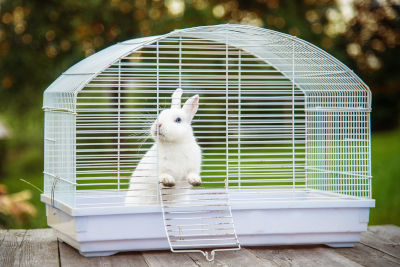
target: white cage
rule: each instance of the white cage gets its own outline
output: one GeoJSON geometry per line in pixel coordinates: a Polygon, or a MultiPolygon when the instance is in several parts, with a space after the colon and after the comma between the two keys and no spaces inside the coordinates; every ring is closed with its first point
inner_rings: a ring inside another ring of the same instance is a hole
{"type": "Polygon", "coordinates": [[[270,30],[250,26],[229,24],[176,30],[164,35],[135,39],[116,44],[81,61],[62,74],[44,93],[45,139],[44,192],[41,200],[46,203],[48,223],[60,238],[87,256],[108,255],[127,250],[171,249],[175,252],[214,249],[209,257],[213,256],[215,250],[239,249],[240,245],[325,244],[332,246],[352,246],[367,227],[370,208],[376,204],[371,198],[370,123],[371,95],[367,86],[346,66],[314,45],[295,37],[270,30]],[[148,134],[150,126],[161,110],[169,107],[171,95],[177,87],[184,90],[183,98],[196,94],[200,94],[200,108],[191,125],[202,151],[202,186],[193,188],[188,185],[178,185],[172,189],[164,189],[157,183],[151,182],[154,189],[145,194],[156,199],[154,203],[142,203],[144,193],[127,201],[126,195],[133,171],[153,142],[148,134]],[[185,195],[185,200],[173,198],[185,195]]]}

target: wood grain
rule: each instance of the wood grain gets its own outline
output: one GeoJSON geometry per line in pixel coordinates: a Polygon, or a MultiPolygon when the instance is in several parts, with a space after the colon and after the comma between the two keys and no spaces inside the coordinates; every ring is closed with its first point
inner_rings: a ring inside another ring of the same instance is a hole
{"type": "Polygon", "coordinates": [[[335,248],[334,251],[339,254],[349,259],[362,265],[367,267],[386,266],[390,267],[393,266],[400,266],[400,260],[387,254],[380,251],[364,245],[359,243],[357,243],[354,248],[335,248]]]}
{"type": "Polygon", "coordinates": [[[260,259],[265,261],[269,260],[273,262],[277,266],[306,266],[310,267],[329,266],[361,266],[361,265],[341,255],[334,252],[334,249],[321,246],[303,246],[299,247],[295,246],[289,247],[267,247],[253,248],[248,250],[253,253],[260,259]]]}
{"type": "Polygon", "coordinates": [[[8,230],[4,229],[0,229],[0,248],[1,246],[1,245],[3,241],[8,230]]]}
{"type": "Polygon", "coordinates": [[[8,230],[5,235],[2,243],[0,249],[0,266],[13,266],[17,265],[18,267],[18,262],[21,252],[21,245],[23,241],[24,237],[26,233],[26,230],[8,230]]]}
{"type": "Polygon", "coordinates": [[[71,266],[82,266],[86,267],[97,266],[116,266],[120,267],[131,266],[147,266],[147,265],[142,255],[138,252],[120,253],[112,256],[104,257],[85,257],[80,254],[77,250],[67,244],[63,242],[59,242],[60,260],[60,264],[62,267],[71,266]]]}
{"type": "Polygon", "coordinates": [[[392,225],[385,225],[383,226],[374,226],[368,227],[368,231],[362,234],[360,243],[390,255],[393,257],[400,259],[400,227],[392,225]]]}
{"type": "Polygon", "coordinates": [[[208,262],[202,254],[198,253],[192,253],[188,254],[194,261],[197,265],[202,267],[211,266],[235,266],[241,267],[241,266],[245,267],[268,266],[276,266],[268,259],[266,260],[260,259],[255,255],[246,249],[242,248],[241,250],[237,251],[224,251],[216,252],[214,262],[208,262]]]}
{"type": "Polygon", "coordinates": [[[21,251],[19,255],[19,258],[15,260],[14,265],[31,267],[29,266],[52,267],[59,267],[58,247],[57,240],[53,233],[53,229],[38,229],[36,230],[27,230],[20,248],[21,251]]]}
{"type": "Polygon", "coordinates": [[[158,267],[181,266],[187,266],[192,267],[192,266],[196,267],[197,266],[193,260],[186,254],[188,253],[173,253],[170,251],[150,251],[148,252],[143,252],[143,255],[148,266],[153,267],[158,267]]]}
{"type": "Polygon", "coordinates": [[[362,234],[360,243],[356,244],[354,248],[329,248],[325,246],[300,246],[243,248],[239,251],[225,251],[216,253],[214,262],[208,262],[201,253],[173,253],[169,251],[128,252],[106,257],[97,257],[87,258],[79,254],[77,250],[62,242],[58,242],[51,229],[21,230],[0,230],[0,266],[39,266],[43,267],[64,266],[82,266],[86,267],[97,266],[149,266],[153,267],[166,266],[198,266],[202,267],[215,266],[242,266],[246,267],[261,266],[359,266],[400,266],[400,253],[399,249],[400,237],[400,227],[391,225],[384,226],[372,226],[368,228],[368,232],[362,234]]]}

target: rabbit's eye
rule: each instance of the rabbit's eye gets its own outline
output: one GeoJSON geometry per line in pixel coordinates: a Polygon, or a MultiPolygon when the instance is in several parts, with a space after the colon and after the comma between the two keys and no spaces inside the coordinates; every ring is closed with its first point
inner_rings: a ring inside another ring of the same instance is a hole
{"type": "Polygon", "coordinates": [[[176,118],[175,121],[176,123],[180,123],[182,121],[180,117],[176,118]]]}

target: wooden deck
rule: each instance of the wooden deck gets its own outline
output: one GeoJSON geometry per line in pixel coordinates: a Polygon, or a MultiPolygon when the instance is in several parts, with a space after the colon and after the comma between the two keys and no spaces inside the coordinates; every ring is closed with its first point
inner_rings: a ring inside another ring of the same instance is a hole
{"type": "Polygon", "coordinates": [[[57,241],[51,229],[19,230],[0,230],[0,266],[39,266],[43,267],[52,266],[137,266],[244,266],[248,267],[259,266],[372,266],[400,266],[400,227],[390,225],[369,227],[368,232],[362,234],[361,241],[352,248],[329,248],[325,246],[300,246],[244,248],[240,251],[230,252],[217,252],[215,261],[211,263],[206,261],[200,253],[174,253],[167,251],[133,252],[120,253],[113,256],[88,258],[81,256],[75,249],[64,243],[57,241]]]}

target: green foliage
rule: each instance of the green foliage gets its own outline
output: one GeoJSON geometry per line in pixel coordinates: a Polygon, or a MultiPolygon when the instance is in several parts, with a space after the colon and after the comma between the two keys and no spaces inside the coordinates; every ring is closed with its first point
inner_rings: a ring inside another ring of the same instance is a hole
{"type": "MultiPolygon", "coordinates": [[[[31,186],[20,180],[18,176],[14,177],[11,177],[2,181],[7,188],[7,191],[11,194],[16,192],[27,191],[31,194],[31,198],[30,202],[36,211],[36,213],[32,216],[26,216],[21,220],[17,220],[13,216],[5,215],[0,213],[0,228],[5,228],[3,227],[18,229],[24,228],[27,229],[39,228],[43,228],[47,227],[46,212],[44,204],[40,200],[40,196],[41,192],[31,186]]],[[[27,176],[23,177],[31,183],[40,187],[42,187],[43,183],[43,178],[40,172],[36,174],[25,175],[27,176]]]]}
{"type": "Polygon", "coordinates": [[[372,182],[372,194],[374,199],[376,199],[376,208],[372,209],[370,223],[374,225],[381,224],[391,224],[400,225],[400,141],[400,128],[394,131],[379,133],[373,135],[372,142],[372,173],[373,177],[372,182]]]}
{"type": "MultiPolygon", "coordinates": [[[[345,23],[345,31],[337,27],[345,21],[340,7],[333,0],[323,1],[304,0],[300,1],[278,0],[265,1],[229,0],[178,0],[174,1],[138,0],[91,0],[87,1],[73,0],[66,1],[46,0],[0,0],[0,117],[11,130],[11,138],[0,141],[0,182],[8,185],[9,192],[16,192],[30,187],[18,179],[23,178],[42,188],[43,148],[43,127],[42,96],[44,89],[64,71],[85,57],[117,42],[137,37],[161,34],[177,29],[200,25],[227,23],[251,24],[295,35],[325,49],[346,64],[363,78],[374,93],[372,120],[373,129],[393,129],[399,124],[400,104],[399,59],[399,5],[380,6],[374,1],[354,1],[358,14],[345,23]],[[171,6],[173,2],[183,5],[183,9],[171,6]]],[[[374,195],[377,199],[377,208],[372,213],[372,223],[400,222],[394,216],[399,207],[399,200],[395,193],[386,194],[385,190],[396,190],[398,169],[398,140],[398,131],[394,134],[377,134],[373,149],[374,195]],[[391,143],[385,140],[391,138],[391,143]]],[[[37,191],[32,188],[34,205],[38,208],[38,217],[22,227],[45,227],[45,213],[37,191]]]]}
{"type": "MultiPolygon", "coordinates": [[[[373,175],[372,184],[373,198],[376,199],[376,208],[371,209],[370,224],[374,225],[383,224],[393,224],[400,225],[400,216],[399,212],[400,208],[400,151],[400,129],[393,131],[373,134],[372,139],[372,167],[373,175]]],[[[30,175],[22,176],[14,174],[3,181],[10,192],[17,192],[28,188],[32,193],[32,203],[37,210],[37,215],[23,225],[15,225],[11,228],[42,228],[47,226],[44,204],[40,202],[40,192],[18,179],[23,178],[43,189],[43,178],[41,172],[37,171],[33,172],[26,172],[30,175]]]]}

